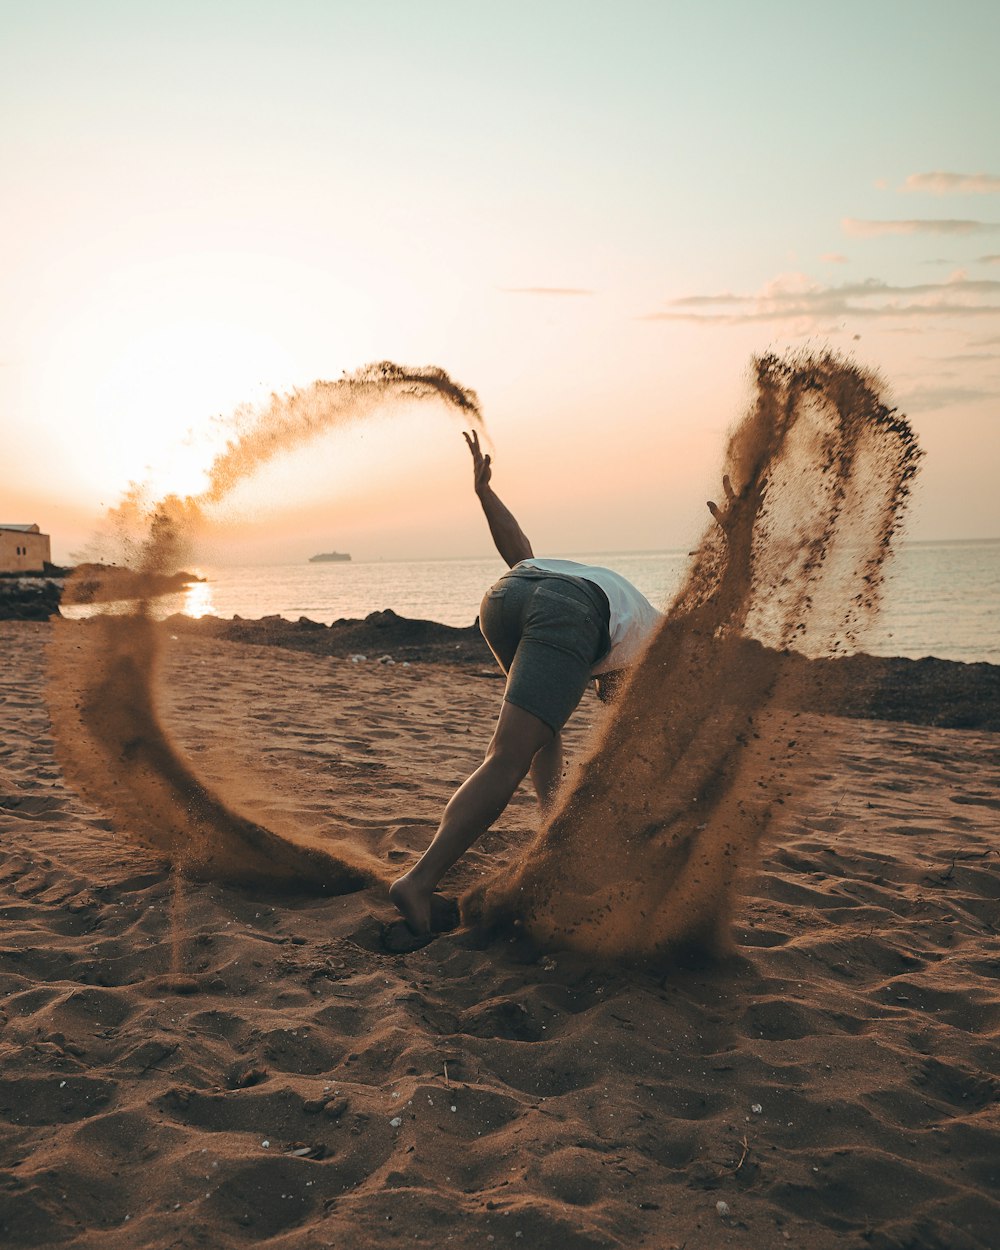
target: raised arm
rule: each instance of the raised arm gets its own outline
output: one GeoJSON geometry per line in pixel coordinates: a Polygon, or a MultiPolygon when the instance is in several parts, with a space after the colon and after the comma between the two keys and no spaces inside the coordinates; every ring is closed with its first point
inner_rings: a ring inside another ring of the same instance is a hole
{"type": "Polygon", "coordinates": [[[465,432],[464,436],[473,458],[475,491],[479,498],[498,552],[510,567],[534,555],[530,543],[512,514],[496,495],[490,486],[491,472],[490,455],[481,453],[477,432],[465,432]]]}

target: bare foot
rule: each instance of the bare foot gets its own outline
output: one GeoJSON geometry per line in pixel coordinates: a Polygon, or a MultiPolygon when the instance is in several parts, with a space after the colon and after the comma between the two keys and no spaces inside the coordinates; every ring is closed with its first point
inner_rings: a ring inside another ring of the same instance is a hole
{"type": "Polygon", "coordinates": [[[431,933],[431,902],[432,892],[422,890],[411,878],[411,874],[405,874],[391,885],[388,892],[390,899],[400,912],[411,932],[417,936],[423,936],[431,933]]]}

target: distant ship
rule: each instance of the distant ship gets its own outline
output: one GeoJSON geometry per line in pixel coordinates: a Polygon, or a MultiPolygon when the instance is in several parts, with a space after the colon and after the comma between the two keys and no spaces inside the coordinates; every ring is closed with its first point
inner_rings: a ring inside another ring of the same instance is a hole
{"type": "Polygon", "coordinates": [[[315,555],[309,558],[309,562],[343,562],[352,560],[350,554],[338,552],[333,552],[323,553],[315,555]]]}

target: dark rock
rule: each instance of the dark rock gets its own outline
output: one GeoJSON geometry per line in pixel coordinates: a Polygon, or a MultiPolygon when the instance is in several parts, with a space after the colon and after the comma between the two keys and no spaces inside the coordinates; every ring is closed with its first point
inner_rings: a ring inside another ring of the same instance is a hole
{"type": "MultiPolygon", "coordinates": [[[[812,660],[795,653],[783,654],[773,689],[783,705],[819,713],[1000,733],[1000,665],[959,663],[930,657],[919,660],[875,657],[861,654],[834,659],[812,660]]],[[[458,628],[431,621],[405,618],[388,608],[360,620],[341,618],[328,627],[303,619],[293,622],[276,615],[259,620],[172,616],[162,626],[169,631],[259,645],[274,646],[345,659],[356,654],[392,659],[396,662],[427,662],[463,666],[478,674],[500,671],[476,624],[458,628]]],[[[14,607],[0,583],[0,616],[9,619],[45,619],[59,610],[55,596],[14,607]]],[[[752,669],[761,644],[745,640],[747,666],[752,669]]],[[[9,580],[8,591],[20,584],[9,580]]]]}
{"type": "Polygon", "coordinates": [[[51,617],[60,615],[61,587],[58,582],[47,579],[25,578],[0,580],[0,619],[45,621],[51,617]]]}
{"type": "Polygon", "coordinates": [[[254,621],[235,617],[227,622],[210,616],[196,619],[173,615],[167,622],[172,632],[187,632],[247,643],[278,646],[346,659],[355,654],[388,656],[396,662],[443,662],[453,664],[494,665],[494,660],[476,624],[465,627],[454,627],[431,621],[409,619],[387,609],[369,614],[364,620],[341,618],[328,627],[304,618],[292,622],[274,614],[254,621]]]}

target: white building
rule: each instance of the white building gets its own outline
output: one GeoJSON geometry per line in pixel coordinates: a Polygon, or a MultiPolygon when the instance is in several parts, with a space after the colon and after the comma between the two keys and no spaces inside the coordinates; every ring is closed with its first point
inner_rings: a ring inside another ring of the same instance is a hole
{"type": "Polygon", "coordinates": [[[45,564],[51,562],[50,536],[41,533],[38,524],[0,524],[0,572],[42,573],[45,564]]]}

